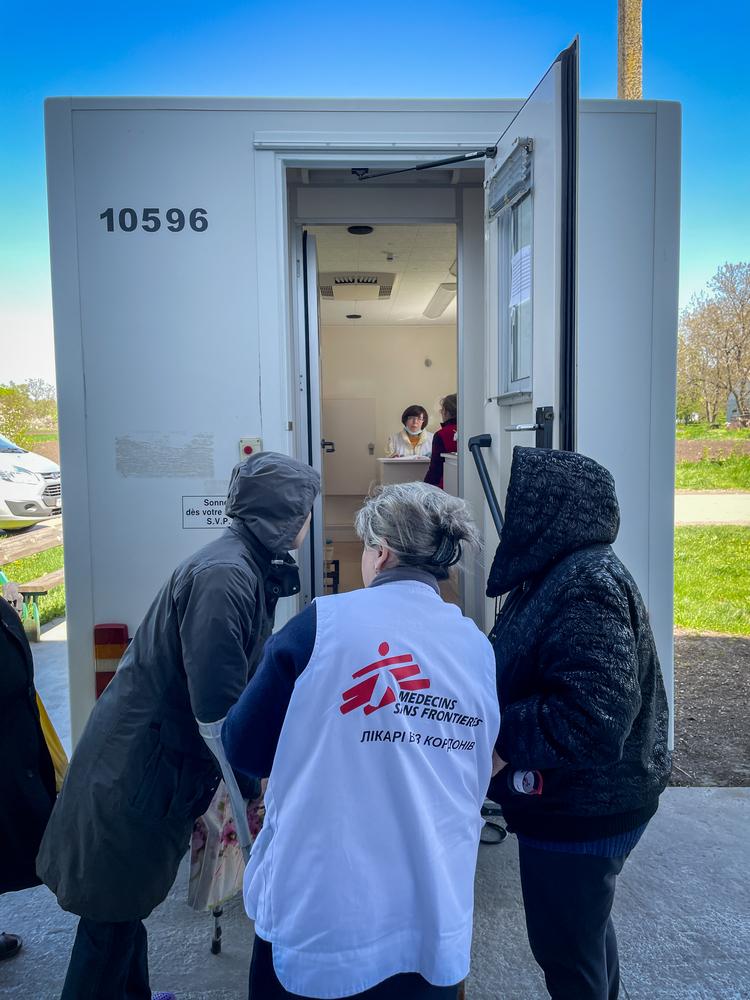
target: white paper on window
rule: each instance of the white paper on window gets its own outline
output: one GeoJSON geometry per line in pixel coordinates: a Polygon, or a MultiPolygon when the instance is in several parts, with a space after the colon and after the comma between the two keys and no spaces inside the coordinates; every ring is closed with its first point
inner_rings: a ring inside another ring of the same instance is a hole
{"type": "Polygon", "coordinates": [[[511,275],[510,306],[517,306],[531,299],[531,246],[526,245],[513,255],[511,262],[511,275]]]}

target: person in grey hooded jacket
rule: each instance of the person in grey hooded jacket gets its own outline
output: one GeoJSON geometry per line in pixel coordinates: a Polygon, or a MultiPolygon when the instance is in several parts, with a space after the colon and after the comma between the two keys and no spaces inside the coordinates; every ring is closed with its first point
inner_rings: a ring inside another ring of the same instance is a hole
{"type": "Polygon", "coordinates": [[[271,634],[277,598],[300,590],[295,565],[287,551],[301,543],[320,484],[318,474],[308,466],[280,454],[260,453],[234,467],[225,511],[233,520],[228,530],[179,565],[153,601],[110,683],[93,710],[75,753],[36,860],[38,875],[56,895],[61,906],[81,917],[61,998],[69,1000],[150,1000],[146,932],[142,921],[166,896],[188,845],[193,821],[206,810],[220,779],[218,766],[199,734],[197,723],[221,720],[242,693],[259,660],[265,640],[271,634]]]}

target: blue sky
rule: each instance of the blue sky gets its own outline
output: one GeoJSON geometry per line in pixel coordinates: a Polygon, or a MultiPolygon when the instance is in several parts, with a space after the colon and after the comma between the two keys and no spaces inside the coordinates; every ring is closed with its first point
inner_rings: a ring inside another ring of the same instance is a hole
{"type": "MultiPolygon", "coordinates": [[[[43,99],[61,95],[261,95],[397,97],[524,97],[557,53],[577,32],[581,37],[581,96],[616,97],[616,0],[549,0],[446,3],[366,5],[329,0],[325,3],[179,2],[58,3],[3,0],[0,13],[0,383],[32,377],[54,378],[44,164],[43,99]]],[[[750,6],[746,0],[728,0],[717,8],[691,0],[644,0],[644,98],[678,100],[683,104],[683,155],[681,305],[702,287],[724,261],[750,260],[750,74],[747,70],[750,6]]]]}

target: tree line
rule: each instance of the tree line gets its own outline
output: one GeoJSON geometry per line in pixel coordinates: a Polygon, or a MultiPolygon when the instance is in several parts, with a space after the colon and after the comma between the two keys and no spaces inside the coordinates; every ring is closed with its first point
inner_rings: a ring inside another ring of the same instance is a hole
{"type": "Polygon", "coordinates": [[[24,383],[10,383],[0,386],[0,433],[21,447],[30,450],[34,450],[34,434],[46,431],[57,431],[57,406],[55,388],[42,379],[31,379],[24,383]]]}
{"type": "Polygon", "coordinates": [[[710,281],[704,291],[694,297],[681,315],[678,337],[677,380],[677,419],[689,422],[695,413],[711,424],[725,421],[728,401],[733,395],[737,406],[737,419],[741,426],[750,426],[750,262],[725,263],[710,281]]]}
{"type": "MultiPolygon", "coordinates": [[[[750,426],[750,262],[725,263],[709,282],[705,290],[694,297],[681,314],[678,334],[676,418],[686,423],[694,419],[694,414],[711,424],[724,421],[728,402],[731,396],[736,400],[738,422],[743,426],[750,426]]],[[[54,387],[42,379],[31,379],[24,383],[0,385],[0,432],[22,447],[32,449],[34,433],[56,429],[57,407],[54,387]]]]}

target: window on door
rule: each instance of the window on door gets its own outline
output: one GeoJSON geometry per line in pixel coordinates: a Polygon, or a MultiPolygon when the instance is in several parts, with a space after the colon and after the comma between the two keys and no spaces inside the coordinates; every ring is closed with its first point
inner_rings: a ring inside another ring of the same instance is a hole
{"type": "Polygon", "coordinates": [[[532,391],[532,315],[533,213],[532,196],[530,192],[498,218],[498,255],[500,300],[499,313],[499,383],[501,393],[505,394],[532,391]]]}
{"type": "Polygon", "coordinates": [[[495,220],[495,265],[498,269],[499,299],[496,312],[498,327],[497,381],[499,395],[530,393],[532,388],[532,323],[533,241],[532,140],[518,138],[511,151],[492,176],[488,185],[488,217],[495,220]]]}

